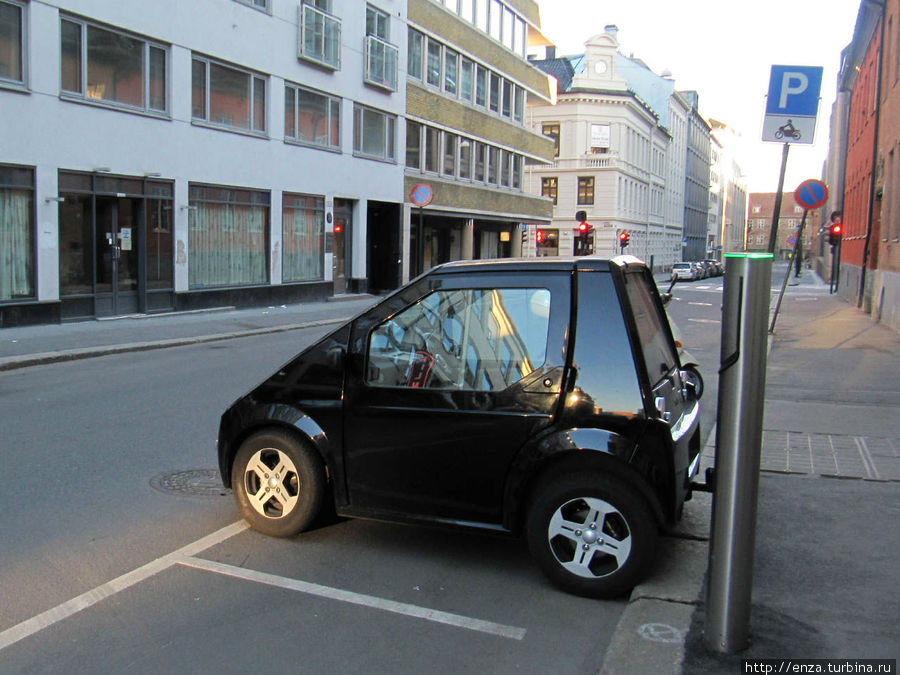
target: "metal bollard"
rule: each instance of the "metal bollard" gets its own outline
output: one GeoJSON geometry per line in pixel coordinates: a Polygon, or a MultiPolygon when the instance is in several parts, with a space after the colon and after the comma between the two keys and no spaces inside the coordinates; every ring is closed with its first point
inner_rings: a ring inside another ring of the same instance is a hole
{"type": "Polygon", "coordinates": [[[713,651],[731,653],[745,649],[749,644],[749,631],[753,565],[766,372],[767,334],[773,254],[725,254],[727,261],[724,287],[715,462],[715,489],[713,502],[705,635],[707,646],[713,651]]]}

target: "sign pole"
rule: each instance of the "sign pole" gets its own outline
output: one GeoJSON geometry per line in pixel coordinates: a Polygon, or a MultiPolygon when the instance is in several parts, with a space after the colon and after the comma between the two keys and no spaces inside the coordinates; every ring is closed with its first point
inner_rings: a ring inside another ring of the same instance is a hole
{"type": "Polygon", "coordinates": [[[775,201],[774,210],[767,251],[774,254],[777,241],[777,230],[782,202],[787,160],[789,151],[790,143],[783,143],[783,150],[781,167],[775,201]]]}
{"type": "MultiPolygon", "coordinates": [[[[773,334],[782,301],[793,265],[793,260],[791,260],[788,265],[772,319],[771,324],[768,330],[769,334],[773,334]]],[[[807,218],[808,210],[804,209],[798,234],[802,235],[802,231],[807,218]]],[[[796,258],[800,244],[799,236],[793,247],[793,254],[796,258]]]]}

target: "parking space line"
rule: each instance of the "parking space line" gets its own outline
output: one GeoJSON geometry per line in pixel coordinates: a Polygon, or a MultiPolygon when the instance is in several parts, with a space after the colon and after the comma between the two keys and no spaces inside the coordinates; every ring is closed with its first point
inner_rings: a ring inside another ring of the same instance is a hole
{"type": "Polygon", "coordinates": [[[244,531],[248,526],[245,521],[239,521],[222,528],[185,546],[65,602],[5,630],[0,633],[0,650],[55,624],[165,570],[187,557],[195,555],[244,531]]]}
{"type": "Polygon", "coordinates": [[[515,640],[523,640],[526,629],[491,622],[367,595],[234,566],[195,557],[188,557],[178,562],[182,565],[236,578],[286,589],[321,597],[399,614],[515,640]]]}

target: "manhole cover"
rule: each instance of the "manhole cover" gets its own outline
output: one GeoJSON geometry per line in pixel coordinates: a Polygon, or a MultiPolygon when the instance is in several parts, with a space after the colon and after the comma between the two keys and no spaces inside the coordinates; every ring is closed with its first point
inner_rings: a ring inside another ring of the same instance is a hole
{"type": "Polygon", "coordinates": [[[215,497],[227,495],[230,491],[223,486],[219,472],[213,469],[190,470],[167,472],[151,478],[150,483],[151,487],[163,493],[192,496],[215,497]]]}

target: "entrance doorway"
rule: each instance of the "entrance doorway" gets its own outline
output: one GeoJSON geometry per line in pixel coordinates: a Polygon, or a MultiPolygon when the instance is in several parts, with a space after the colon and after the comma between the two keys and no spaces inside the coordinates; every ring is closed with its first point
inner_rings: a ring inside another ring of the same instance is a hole
{"type": "Polygon", "coordinates": [[[96,229],[95,236],[96,256],[95,312],[97,316],[112,316],[138,312],[138,250],[136,244],[136,225],[141,218],[142,200],[124,198],[96,196],[96,229]]]}
{"type": "Polygon", "coordinates": [[[61,319],[72,320],[169,310],[174,307],[172,244],[173,202],[172,182],[61,171],[59,175],[59,194],[64,199],[59,206],[59,267],[61,319]]]}
{"type": "Polygon", "coordinates": [[[368,291],[372,293],[381,293],[397,289],[401,282],[401,274],[402,256],[400,248],[400,228],[401,210],[399,204],[369,201],[367,211],[367,259],[368,291]]]}
{"type": "Polygon", "coordinates": [[[333,209],[334,222],[333,231],[333,271],[334,296],[348,293],[348,274],[350,270],[350,266],[352,222],[352,201],[335,198],[333,209]]]}

